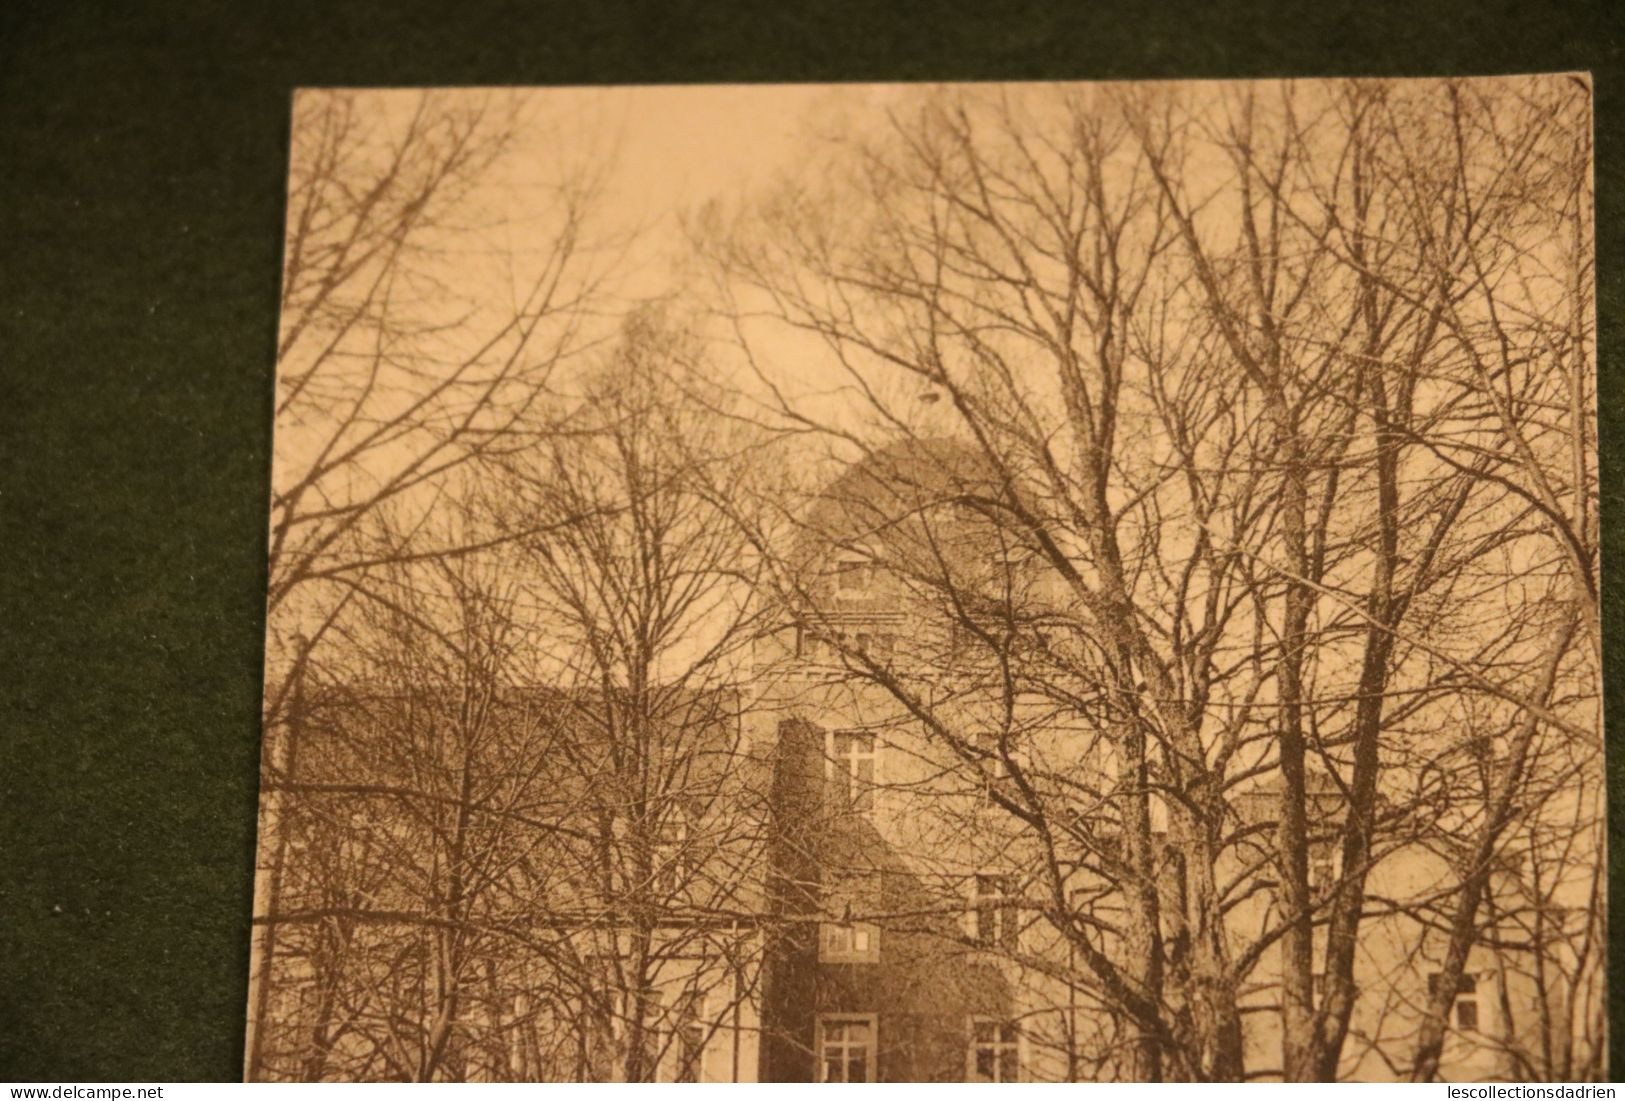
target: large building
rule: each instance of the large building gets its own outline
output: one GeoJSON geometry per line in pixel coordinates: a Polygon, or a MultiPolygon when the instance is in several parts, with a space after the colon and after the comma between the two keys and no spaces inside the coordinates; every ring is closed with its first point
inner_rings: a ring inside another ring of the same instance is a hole
{"type": "MultiPolygon", "coordinates": [[[[447,918],[412,932],[401,948],[360,950],[372,926],[293,925],[283,936],[266,1063],[273,1077],[452,1077],[469,1079],[732,1081],[1086,1081],[1131,1078],[1142,1037],[1124,1006],[1130,951],[1154,945],[1169,1030],[1189,1027],[1187,856],[1169,837],[1165,795],[1131,799],[1096,688],[1073,674],[1096,646],[1055,610],[1068,600],[1062,578],[978,510],[988,477],[963,449],[917,444],[872,455],[834,478],[801,522],[790,579],[780,586],[743,682],[718,691],[673,690],[636,713],[613,691],[511,691],[487,701],[476,732],[458,692],[356,692],[306,705],[307,770],[347,780],[347,822],[307,814],[288,844],[378,868],[368,899],[373,910],[431,909],[447,918]],[[479,785],[489,827],[390,794],[403,765],[354,752],[352,732],[368,724],[389,726],[394,741],[453,746],[409,767],[479,785]],[[387,1014],[406,1001],[426,1023],[393,1056],[377,1038],[400,1027],[387,1014]],[[1145,806],[1151,847],[1137,866],[1126,851],[1124,815],[1145,806]],[[1125,892],[1150,891],[1160,927],[1138,928],[1125,892]],[[486,871],[481,884],[464,882],[443,850],[486,871]],[[335,959],[347,959],[344,990],[322,978],[335,959]]],[[[1366,1081],[1403,1077],[1444,965],[1439,903],[1461,858],[1447,837],[1408,827],[1372,859],[1354,969],[1358,994],[1337,1074],[1366,1081]]],[[[1520,1052],[1559,1034],[1543,1013],[1541,969],[1570,967],[1564,934],[1514,861],[1493,870],[1495,899],[1450,1003],[1440,1074],[1459,1081],[1518,1077],[1520,1052]]],[[[1263,766],[1227,792],[1224,855],[1212,871],[1228,884],[1220,938],[1239,959],[1232,997],[1249,1075],[1280,1076],[1280,908],[1273,854],[1280,777],[1263,766]]],[[[1324,957],[1325,908],[1344,880],[1333,841],[1346,797],[1333,775],[1311,775],[1311,868],[1317,960],[1324,957]]],[[[319,895],[321,863],[292,861],[288,894],[319,895]]]]}
{"type": "MultiPolygon", "coordinates": [[[[775,1081],[1106,1081],[1130,1076],[1124,1016],[1087,956],[1118,959],[1126,929],[1116,804],[1123,783],[1086,691],[1066,682],[1067,620],[1046,614],[1069,595],[1032,550],[983,518],[976,503],[997,493],[971,453],[944,443],[913,444],[872,455],[832,481],[800,532],[792,622],[763,644],[753,725],[756,756],[774,759],[778,827],[770,849],[768,942],[761,985],[761,1075],[775,1081]],[[1018,661],[1040,675],[1010,677],[1018,661]]],[[[1357,997],[1337,1074],[1366,1081],[1404,1077],[1443,967],[1445,935],[1437,908],[1462,864],[1448,835],[1407,830],[1376,846],[1362,887],[1369,903],[1353,965],[1357,997]]],[[[1520,1049],[1549,1042],[1537,969],[1577,962],[1528,925],[1552,914],[1524,883],[1529,871],[1506,862],[1492,870],[1490,892],[1505,907],[1485,922],[1449,1005],[1440,1074],[1451,1079],[1501,1079],[1521,1074],[1520,1049]]],[[[1235,955],[1256,954],[1234,989],[1248,1069],[1260,1078],[1280,1075],[1280,951],[1268,933],[1283,917],[1272,866],[1280,777],[1264,768],[1231,791],[1226,826],[1232,836],[1215,871],[1232,884],[1223,933],[1235,955]]],[[[1335,840],[1345,801],[1337,781],[1319,770],[1310,774],[1310,870],[1317,969],[1325,957],[1326,907],[1344,881],[1335,840]]],[[[1171,968],[1181,965],[1185,856],[1168,839],[1165,805],[1151,797],[1151,877],[1162,907],[1161,951],[1171,968]]]]}

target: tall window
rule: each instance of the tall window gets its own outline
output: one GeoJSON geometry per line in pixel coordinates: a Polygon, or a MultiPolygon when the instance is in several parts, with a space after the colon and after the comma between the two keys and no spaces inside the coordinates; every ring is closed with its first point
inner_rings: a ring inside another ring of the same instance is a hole
{"type": "Polygon", "coordinates": [[[967,1080],[971,1082],[1019,1082],[1019,1036],[1014,1022],[978,1017],[972,1019],[970,1049],[968,1055],[967,1080]]]}
{"type": "Polygon", "coordinates": [[[978,947],[1014,950],[1018,943],[1017,915],[1014,904],[1014,884],[1011,876],[1003,874],[979,874],[974,877],[972,904],[972,940],[978,947]]]}
{"type": "Polygon", "coordinates": [[[984,729],[973,736],[972,747],[976,755],[976,763],[982,774],[984,788],[990,793],[994,790],[1007,787],[1009,783],[1009,771],[1006,758],[1001,749],[1001,741],[998,732],[984,729]]]}
{"type": "Polygon", "coordinates": [[[699,1082],[706,1040],[707,1026],[704,1017],[704,996],[697,993],[691,993],[683,998],[676,1025],[676,1063],[673,1080],[677,1082],[699,1082]]]}
{"type": "Polygon", "coordinates": [[[824,1082],[871,1082],[875,1080],[876,1055],[875,1050],[876,1026],[873,1016],[822,1016],[819,1021],[820,1080],[824,1082]]]}
{"type": "Polygon", "coordinates": [[[693,872],[688,822],[679,810],[660,826],[653,852],[653,876],[656,895],[669,897],[678,893],[686,886],[693,872]]]}
{"type": "Polygon", "coordinates": [[[1331,889],[1341,876],[1341,846],[1333,841],[1312,842],[1310,846],[1308,867],[1310,891],[1315,894],[1321,894],[1331,889]]]}
{"type": "MultiPolygon", "coordinates": [[[[1480,1015],[1477,976],[1464,973],[1459,980],[1450,1015],[1457,1030],[1475,1032],[1480,1028],[1480,1015]]],[[[1428,990],[1430,998],[1436,995],[1443,976],[1439,973],[1431,973],[1428,977],[1428,990]]]]}
{"type": "Polygon", "coordinates": [[[1072,888],[1069,898],[1073,919],[1094,949],[1114,959],[1119,955],[1121,938],[1120,933],[1125,915],[1121,896],[1114,884],[1091,872],[1085,871],[1080,874],[1087,882],[1072,888]]]}
{"type": "Polygon", "coordinates": [[[872,809],[876,754],[875,738],[873,734],[860,731],[837,731],[830,734],[830,776],[834,796],[839,802],[853,810],[866,813],[872,809]]]}
{"type": "Polygon", "coordinates": [[[663,1044],[661,1013],[661,1000],[659,992],[651,987],[641,990],[628,992],[631,1013],[637,1014],[641,1040],[637,1048],[639,1067],[634,1080],[646,1082],[657,1081],[663,1044]]]}

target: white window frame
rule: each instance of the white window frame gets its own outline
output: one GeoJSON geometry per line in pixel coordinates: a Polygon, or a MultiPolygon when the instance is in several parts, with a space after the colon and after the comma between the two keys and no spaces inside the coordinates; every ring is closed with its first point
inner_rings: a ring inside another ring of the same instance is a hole
{"type": "Polygon", "coordinates": [[[703,992],[683,991],[675,995],[681,1001],[673,1010],[669,1081],[673,1083],[697,1083],[705,1081],[705,1062],[708,1051],[711,1028],[709,1017],[709,995],[703,992]],[[698,1044],[690,1063],[688,1045],[691,1030],[698,1031],[698,1044]],[[691,1076],[684,1077],[685,1068],[691,1076]]]}
{"type": "MultiPolygon", "coordinates": [[[[828,1061],[826,1055],[830,1041],[826,1033],[830,1025],[860,1024],[867,1025],[869,1032],[865,1065],[866,1077],[862,1080],[873,1084],[877,1079],[878,1049],[878,1020],[876,1014],[825,1013],[818,1016],[815,1049],[817,1060],[817,1080],[822,1083],[831,1081],[826,1076],[828,1061]]],[[[843,1051],[849,1051],[853,1045],[842,1041],[840,1046],[843,1051]]],[[[842,1059],[842,1067],[849,1069],[850,1058],[842,1059]]],[[[843,1077],[840,1081],[851,1082],[850,1078],[843,1077]]]]}
{"type": "Polygon", "coordinates": [[[1074,884],[1068,890],[1068,902],[1073,913],[1081,914],[1090,922],[1084,925],[1084,935],[1096,951],[1114,960],[1120,955],[1121,948],[1119,927],[1122,919],[1123,907],[1114,887],[1101,883],[1074,884]]]}
{"type": "Polygon", "coordinates": [[[880,771],[880,746],[878,737],[871,731],[858,728],[830,729],[826,734],[826,778],[842,792],[843,808],[861,814],[869,814],[873,812],[880,771]],[[837,754],[839,738],[867,738],[870,747],[866,753],[837,754]],[[864,760],[868,760],[870,776],[867,781],[860,779],[859,766],[864,760]]]}
{"type": "Polygon", "coordinates": [[[976,755],[975,763],[981,775],[981,787],[983,795],[991,802],[994,790],[1006,786],[1011,783],[1011,771],[1007,756],[1001,753],[1000,747],[1003,737],[999,731],[984,727],[973,734],[971,745],[976,755]]]}
{"type": "Polygon", "coordinates": [[[652,884],[658,894],[668,897],[678,894],[687,887],[696,869],[691,846],[692,828],[687,816],[679,808],[659,828],[653,849],[652,884]]]}
{"type": "Polygon", "coordinates": [[[1000,752],[1001,735],[998,731],[984,727],[973,734],[973,744],[978,754],[978,762],[988,780],[993,781],[1005,778],[1009,773],[1007,762],[1000,752]]]}
{"type": "MultiPolygon", "coordinates": [[[[1493,977],[1488,973],[1467,971],[1463,970],[1457,991],[1451,1002],[1447,1020],[1447,1028],[1457,1032],[1467,1034],[1483,1034],[1486,1030],[1485,1002],[1480,998],[1481,989],[1493,977]],[[1460,1023],[1463,1006],[1470,1006],[1474,1021],[1470,1026],[1460,1023]]],[[[1438,982],[1442,977],[1442,972],[1430,972],[1427,977],[1427,985],[1430,1004],[1435,993],[1438,982]]]]}
{"type": "Polygon", "coordinates": [[[999,1083],[1024,1081],[1026,1056],[1023,1031],[1015,1020],[985,1015],[973,1015],[968,1018],[965,1081],[969,1083],[999,1083]],[[997,1028],[1009,1030],[1011,1039],[997,1039],[984,1045],[977,1036],[977,1025],[992,1025],[997,1028]],[[994,1060],[995,1073],[991,1079],[984,1080],[977,1075],[977,1058],[985,1046],[994,1060]],[[1002,1076],[1000,1055],[1009,1053],[1015,1061],[1014,1076],[1007,1079],[1002,1076]]]}
{"type": "Polygon", "coordinates": [[[826,963],[874,963],[880,960],[880,930],[874,923],[857,921],[828,921],[820,924],[819,951],[819,961],[826,963]]]}
{"type": "Polygon", "coordinates": [[[809,664],[824,664],[823,650],[829,645],[824,633],[810,627],[798,626],[796,640],[796,657],[809,664]]]}
{"type": "Polygon", "coordinates": [[[1169,828],[1169,818],[1167,805],[1160,793],[1153,791],[1148,793],[1147,802],[1150,831],[1154,837],[1166,839],[1169,828]]]}
{"type": "Polygon", "coordinates": [[[1325,892],[1342,880],[1342,851],[1341,838],[1322,843],[1311,843],[1308,856],[1309,886],[1312,894],[1325,892]]]}
{"type": "Polygon", "coordinates": [[[1017,877],[1005,871],[991,869],[976,873],[971,878],[969,884],[969,906],[967,914],[967,935],[974,946],[983,951],[1017,951],[1020,946],[1020,927],[1017,903],[1020,893],[1017,877]],[[1005,889],[996,894],[983,893],[983,883],[988,880],[1002,880],[1005,889]],[[982,928],[983,915],[991,912],[991,936],[984,939],[982,928]]]}

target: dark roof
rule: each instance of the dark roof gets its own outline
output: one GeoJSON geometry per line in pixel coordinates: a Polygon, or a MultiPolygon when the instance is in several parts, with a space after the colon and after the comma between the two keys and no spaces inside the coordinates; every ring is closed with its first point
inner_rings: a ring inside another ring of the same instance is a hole
{"type": "Polygon", "coordinates": [[[798,543],[797,558],[812,552],[814,548],[878,539],[882,541],[927,511],[973,494],[984,497],[1000,491],[986,458],[974,446],[957,440],[908,438],[872,451],[847,467],[820,491],[808,509],[798,543]]]}

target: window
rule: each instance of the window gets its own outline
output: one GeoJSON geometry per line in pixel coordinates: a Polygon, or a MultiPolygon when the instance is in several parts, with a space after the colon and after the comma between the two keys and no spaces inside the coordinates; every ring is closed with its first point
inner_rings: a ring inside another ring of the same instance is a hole
{"type": "Polygon", "coordinates": [[[1013,590],[1022,588],[1034,578],[1039,561],[1038,555],[1032,548],[1018,545],[992,549],[987,558],[987,572],[996,594],[1002,595],[1001,591],[1007,587],[1013,590]]]}
{"type": "Polygon", "coordinates": [[[995,551],[987,560],[987,576],[992,599],[1001,603],[1005,601],[1007,594],[1018,594],[1025,579],[1024,561],[1013,551],[1008,554],[1002,551],[995,551]]]}
{"type": "Polygon", "coordinates": [[[1012,877],[1002,874],[979,874],[974,877],[972,907],[972,940],[978,947],[1014,950],[1018,943],[1017,915],[1013,901],[1014,891],[1012,877]]]}
{"type": "Polygon", "coordinates": [[[821,1016],[819,1020],[819,1066],[820,1082],[871,1082],[875,1080],[875,1046],[876,1026],[873,1016],[821,1016]]]}
{"type": "Polygon", "coordinates": [[[641,990],[628,992],[630,1015],[635,1014],[641,1043],[635,1049],[639,1055],[637,1072],[633,1077],[638,1081],[652,1082],[657,1080],[660,1067],[663,1038],[661,1028],[661,999],[658,991],[649,988],[641,990]]]}
{"type": "Polygon", "coordinates": [[[873,734],[859,731],[837,731],[830,734],[830,761],[829,770],[833,795],[838,803],[854,811],[866,813],[872,809],[876,757],[875,738],[873,734]]]}
{"type": "Polygon", "coordinates": [[[674,1068],[673,1081],[681,1083],[699,1082],[703,1064],[704,1052],[708,1031],[704,1013],[704,995],[692,992],[682,999],[676,1025],[676,1064],[674,1068]]]}
{"type": "Polygon", "coordinates": [[[874,565],[871,557],[860,551],[842,551],[837,558],[835,565],[835,585],[837,594],[847,596],[862,595],[871,589],[874,578],[874,565]]]}
{"type": "Polygon", "coordinates": [[[1025,627],[1011,639],[1010,645],[1012,657],[1019,657],[1027,661],[1040,660],[1056,653],[1055,642],[1056,635],[1051,629],[1034,627],[1025,627]]]}
{"type": "Polygon", "coordinates": [[[973,738],[972,747],[976,757],[976,764],[982,774],[984,786],[988,792],[1008,786],[1010,774],[1006,756],[1001,750],[1001,739],[996,731],[979,731],[973,738]]]}
{"type": "Polygon", "coordinates": [[[985,776],[990,780],[998,779],[1004,775],[1006,770],[1005,762],[1000,752],[1000,740],[998,734],[992,731],[981,731],[974,735],[973,744],[978,757],[978,763],[985,776]]]}
{"type": "MultiPolygon", "coordinates": [[[[894,635],[888,632],[866,630],[857,632],[850,638],[859,652],[866,655],[874,662],[884,664],[891,659],[894,647],[894,635]]],[[[844,632],[842,636],[843,642],[848,640],[844,632]]]]}
{"type": "Polygon", "coordinates": [[[1124,916],[1121,900],[1113,884],[1093,873],[1083,872],[1089,883],[1071,889],[1069,899],[1073,920],[1082,931],[1092,948],[1112,959],[1118,958],[1121,939],[1118,932],[1124,916]]]}
{"type": "Polygon", "coordinates": [[[1310,847],[1308,869],[1308,883],[1311,894],[1321,894],[1330,890],[1341,879],[1341,847],[1332,841],[1312,843],[1310,847]]]}
{"type": "MultiPolygon", "coordinates": [[[[1478,993],[1478,977],[1470,974],[1463,974],[1458,981],[1456,995],[1450,1015],[1456,1028],[1461,1031],[1478,1031],[1480,1024],[1478,993]]],[[[1443,976],[1439,973],[1431,973],[1428,977],[1428,990],[1430,999],[1437,995],[1438,987],[1443,976]]]]}
{"type": "Polygon", "coordinates": [[[814,663],[824,663],[830,660],[831,647],[823,636],[813,631],[805,629],[798,629],[797,642],[797,656],[814,663]]]}
{"type": "Polygon", "coordinates": [[[821,962],[847,962],[864,963],[877,962],[879,957],[879,942],[878,929],[873,923],[847,921],[825,923],[821,924],[819,958],[821,962]]]}
{"type": "Polygon", "coordinates": [[[968,1059],[967,1080],[971,1082],[1019,1082],[1019,1036],[1016,1026],[1011,1022],[987,1018],[973,1018],[971,1024],[971,1041],[968,1059]]]}
{"type": "Polygon", "coordinates": [[[680,812],[675,812],[673,817],[660,825],[652,856],[654,888],[658,896],[667,897],[677,894],[688,884],[693,871],[688,822],[680,812]]]}
{"type": "Polygon", "coordinates": [[[1150,830],[1154,838],[1159,844],[1167,838],[1169,826],[1167,805],[1160,794],[1154,791],[1149,793],[1147,801],[1150,830]]]}
{"type": "MultiPolygon", "coordinates": [[[[870,660],[883,665],[891,660],[895,646],[895,634],[871,627],[856,631],[804,632],[801,638],[800,655],[808,661],[817,664],[840,665],[846,655],[866,655],[870,660]]],[[[855,667],[862,668],[861,663],[854,660],[855,667]]]]}

